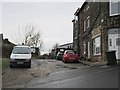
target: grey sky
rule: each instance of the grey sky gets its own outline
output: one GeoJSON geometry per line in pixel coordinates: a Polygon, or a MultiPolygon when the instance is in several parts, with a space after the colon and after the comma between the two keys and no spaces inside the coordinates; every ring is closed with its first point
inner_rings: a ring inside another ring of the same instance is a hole
{"type": "Polygon", "coordinates": [[[18,32],[23,32],[18,30],[19,27],[21,31],[23,27],[24,26],[31,23],[35,25],[39,28],[42,35],[43,43],[43,48],[44,52],[48,52],[52,47],[55,43],[63,44],[65,43],[72,42],[72,34],[73,30],[72,23],[72,19],[74,18],[74,14],[78,7],[82,7],[81,6],[83,2],[6,2],[2,3],[2,31],[4,35],[5,38],[9,38],[10,41],[17,43],[18,40],[19,42],[19,37],[21,37],[23,36],[18,34],[20,33],[18,32]]]}

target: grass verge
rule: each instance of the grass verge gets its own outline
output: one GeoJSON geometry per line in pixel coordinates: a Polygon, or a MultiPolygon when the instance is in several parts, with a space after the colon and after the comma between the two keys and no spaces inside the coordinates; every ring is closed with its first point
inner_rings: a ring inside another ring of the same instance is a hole
{"type": "Polygon", "coordinates": [[[3,72],[9,65],[9,59],[5,58],[2,58],[2,61],[0,58],[0,69],[1,67],[3,72]]]}

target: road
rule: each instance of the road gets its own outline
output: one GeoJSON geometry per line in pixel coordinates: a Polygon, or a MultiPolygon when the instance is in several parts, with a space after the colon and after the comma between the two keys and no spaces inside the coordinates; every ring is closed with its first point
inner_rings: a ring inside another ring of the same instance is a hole
{"type": "Polygon", "coordinates": [[[95,66],[97,67],[88,67],[80,69],[73,70],[67,71],[63,71],[51,74],[50,76],[44,79],[35,80],[31,82],[32,83],[27,86],[27,87],[36,88],[117,88],[118,86],[118,69],[115,67],[99,67],[95,66]]]}
{"type": "MultiPolygon", "coordinates": [[[[42,77],[42,71],[38,71],[38,68],[37,71],[38,72],[40,73],[36,75],[33,78],[29,78],[32,79],[27,81],[30,81],[23,84],[23,82],[20,86],[20,83],[19,83],[15,85],[14,84],[4,85],[4,88],[8,87],[17,88],[118,88],[118,67],[116,66],[87,66],[80,63],[69,63],[65,64],[60,61],[52,60],[34,60],[33,63],[32,70],[36,69],[39,62],[40,66],[46,62],[47,62],[46,66],[44,65],[42,66],[42,70],[47,73],[44,73],[43,76],[45,77],[42,77]],[[35,64],[36,63],[38,64],[35,64]],[[45,68],[46,67],[48,68],[45,68]]],[[[17,70],[18,71],[22,70],[21,69],[17,69],[17,70]]],[[[12,70],[16,70],[16,69],[12,69],[12,70]]],[[[31,74],[35,74],[35,72],[31,74]]],[[[28,72],[27,73],[28,75],[28,72]]]]}
{"type": "Polygon", "coordinates": [[[47,59],[33,59],[32,62],[32,67],[30,68],[19,67],[13,68],[12,69],[8,67],[4,72],[3,74],[2,72],[2,87],[5,88],[24,88],[28,82],[29,83],[32,80],[36,79],[45,78],[49,77],[50,74],[54,72],[65,70],[65,71],[68,70],[75,69],[83,67],[85,67],[85,66],[79,63],[64,64],[63,62],[55,60],[47,59]]]}

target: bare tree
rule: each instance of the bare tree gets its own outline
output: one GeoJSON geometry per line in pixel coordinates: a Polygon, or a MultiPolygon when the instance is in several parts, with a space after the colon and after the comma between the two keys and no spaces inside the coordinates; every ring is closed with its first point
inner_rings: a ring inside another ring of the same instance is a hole
{"type": "Polygon", "coordinates": [[[53,44],[53,49],[55,49],[59,47],[59,44],[57,42],[54,46],[53,44]]]}
{"type": "MultiPolygon", "coordinates": [[[[41,34],[39,28],[38,28],[32,24],[27,24],[29,25],[26,25],[24,29],[22,31],[23,35],[24,33],[22,40],[21,40],[24,45],[27,45],[33,47],[39,47],[40,51],[42,47],[42,43],[41,34]]],[[[19,32],[19,34],[20,34],[20,33],[19,32]]]]}

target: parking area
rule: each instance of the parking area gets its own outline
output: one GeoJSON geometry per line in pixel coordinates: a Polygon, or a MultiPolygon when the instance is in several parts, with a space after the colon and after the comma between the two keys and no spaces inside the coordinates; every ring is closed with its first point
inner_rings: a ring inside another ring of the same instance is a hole
{"type": "Polygon", "coordinates": [[[6,87],[12,88],[19,87],[23,88],[27,83],[36,78],[45,78],[49,76],[50,74],[54,72],[58,72],[64,70],[68,70],[80,68],[84,67],[85,66],[79,63],[68,63],[66,64],[61,61],[57,60],[45,59],[34,59],[32,60],[32,64],[31,68],[24,68],[26,67],[22,68],[23,67],[10,68],[8,67],[4,72],[2,75],[2,81],[3,85],[2,83],[3,88],[8,88],[6,87]]]}

